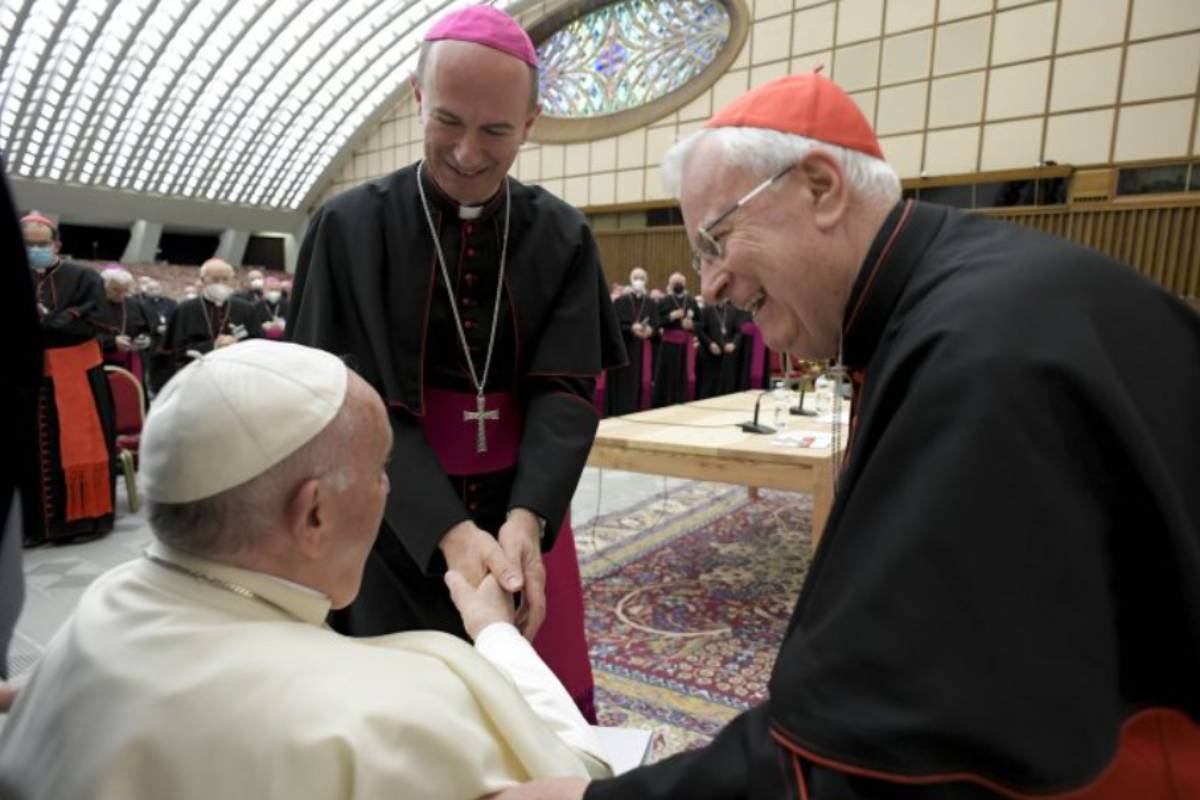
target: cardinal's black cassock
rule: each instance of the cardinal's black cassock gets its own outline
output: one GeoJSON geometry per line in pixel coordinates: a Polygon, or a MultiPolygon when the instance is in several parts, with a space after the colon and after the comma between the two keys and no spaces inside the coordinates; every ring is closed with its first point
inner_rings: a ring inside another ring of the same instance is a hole
{"type": "Polygon", "coordinates": [[[979,799],[1069,796],[1073,800],[1161,800],[1200,795],[1200,316],[1127,266],[1059,238],[936,205],[908,202],[897,205],[879,232],[853,286],[843,323],[844,359],[856,386],[847,458],[830,515],[773,668],[767,701],[736,718],[708,746],[588,787],[586,800],[645,798],[979,799]]]}

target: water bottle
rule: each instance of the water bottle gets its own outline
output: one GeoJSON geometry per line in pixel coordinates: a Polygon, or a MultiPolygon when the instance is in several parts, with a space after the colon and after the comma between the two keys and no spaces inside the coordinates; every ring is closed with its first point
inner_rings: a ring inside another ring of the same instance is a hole
{"type": "Polygon", "coordinates": [[[816,410],[819,415],[828,415],[832,413],[833,407],[833,393],[836,385],[834,379],[827,374],[823,373],[815,380],[814,386],[816,397],[816,410]]]}
{"type": "Polygon", "coordinates": [[[788,425],[790,393],[783,380],[776,380],[773,384],[772,393],[774,400],[773,427],[778,431],[786,430],[788,425]]]}

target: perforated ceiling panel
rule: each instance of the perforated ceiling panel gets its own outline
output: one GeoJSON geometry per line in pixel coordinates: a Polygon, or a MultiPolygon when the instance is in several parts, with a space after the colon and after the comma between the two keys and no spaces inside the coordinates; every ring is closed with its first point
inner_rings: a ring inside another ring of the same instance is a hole
{"type": "Polygon", "coordinates": [[[415,64],[417,45],[434,18],[466,2],[383,2],[367,0],[0,0],[0,141],[10,173],[37,180],[120,189],[288,210],[297,209],[347,142],[373,113],[402,87],[415,64]]]}

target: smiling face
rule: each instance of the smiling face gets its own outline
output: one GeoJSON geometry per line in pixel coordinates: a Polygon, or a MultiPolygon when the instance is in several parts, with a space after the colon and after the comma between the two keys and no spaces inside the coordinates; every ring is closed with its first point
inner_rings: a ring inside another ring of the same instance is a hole
{"type": "MultiPolygon", "coordinates": [[[[806,358],[829,359],[837,354],[842,315],[858,265],[856,248],[848,246],[842,231],[848,189],[835,159],[822,151],[811,151],[785,176],[708,231],[720,246],[721,257],[705,258],[702,279],[703,297],[713,304],[725,299],[752,313],[769,347],[806,358]]],[[[719,217],[765,178],[730,166],[720,147],[712,139],[702,139],[683,165],[681,202],[687,234],[694,247],[699,243],[697,228],[719,217]]]]}
{"type": "Polygon", "coordinates": [[[424,155],[429,172],[440,189],[462,205],[481,205],[495,194],[512,165],[538,114],[538,109],[530,110],[531,74],[528,65],[516,58],[479,44],[448,40],[433,43],[425,61],[420,86],[413,85],[424,133],[424,155]]]}

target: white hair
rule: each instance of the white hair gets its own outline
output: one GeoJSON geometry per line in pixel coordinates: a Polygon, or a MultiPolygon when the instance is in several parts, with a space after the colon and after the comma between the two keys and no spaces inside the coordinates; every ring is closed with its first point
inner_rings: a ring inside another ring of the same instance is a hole
{"type": "Polygon", "coordinates": [[[210,258],[204,262],[201,266],[199,274],[203,278],[211,274],[216,270],[223,268],[228,269],[232,272],[235,272],[234,268],[225,260],[218,258],[210,258]]]}
{"type": "Polygon", "coordinates": [[[900,181],[892,167],[884,161],[861,152],[810,138],[773,130],[745,127],[725,127],[701,130],[677,142],[664,157],[661,167],[664,187],[677,198],[681,189],[681,176],[684,163],[699,142],[711,138],[721,150],[727,164],[753,175],[760,175],[765,179],[799,160],[810,150],[821,149],[837,158],[853,191],[866,199],[872,198],[893,203],[898,202],[901,196],[900,181]]]}
{"type": "Polygon", "coordinates": [[[133,288],[136,284],[135,280],[131,274],[126,270],[118,268],[109,268],[101,271],[101,276],[103,283],[107,286],[113,284],[126,288],[133,288]]]}
{"type": "Polygon", "coordinates": [[[199,556],[219,559],[255,549],[268,530],[279,521],[293,492],[304,482],[315,479],[339,493],[349,489],[356,477],[348,464],[348,445],[365,416],[362,402],[352,404],[349,393],[339,412],[322,431],[296,451],[254,478],[210,497],[187,503],[168,503],[148,502],[149,522],[156,537],[164,543],[199,556]]]}

